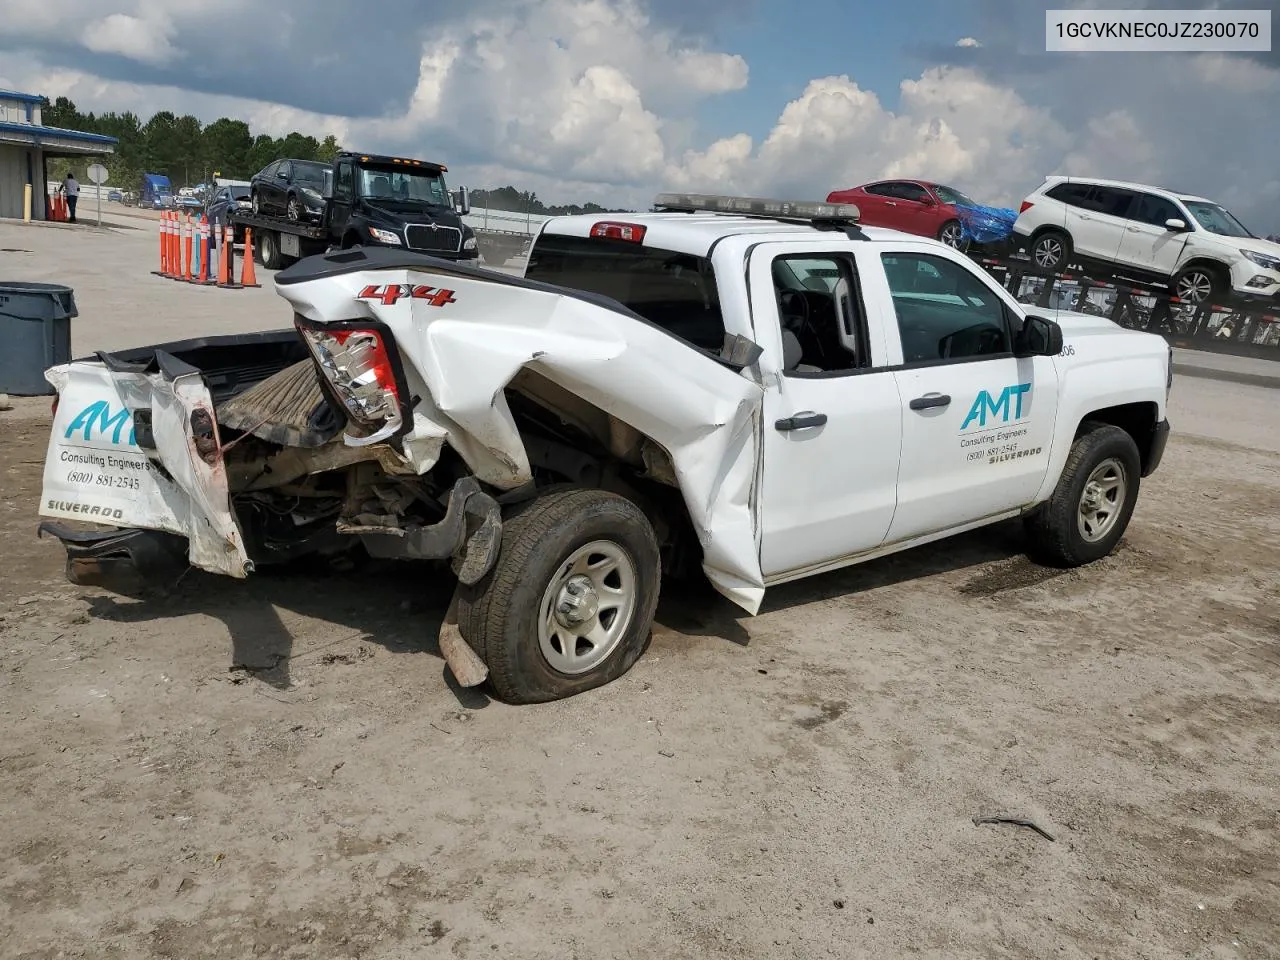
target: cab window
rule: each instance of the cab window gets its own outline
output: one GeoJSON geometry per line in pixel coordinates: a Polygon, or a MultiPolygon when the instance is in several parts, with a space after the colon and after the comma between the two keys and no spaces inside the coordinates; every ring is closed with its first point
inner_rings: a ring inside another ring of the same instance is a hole
{"type": "Polygon", "coordinates": [[[963,361],[1009,355],[1012,351],[1012,339],[1008,311],[998,295],[969,271],[954,262],[932,255],[912,253],[888,253],[881,256],[886,273],[898,324],[905,365],[963,361]]]}
{"type": "Polygon", "coordinates": [[[788,255],[776,257],[771,266],[782,334],[784,374],[790,376],[850,372],[868,365],[864,317],[852,262],[845,256],[788,255]]]}
{"type": "Polygon", "coordinates": [[[525,278],[610,298],[667,332],[695,346],[717,354],[724,345],[725,331],[714,273],[708,258],[618,240],[564,236],[543,232],[531,250],[525,278]]]}

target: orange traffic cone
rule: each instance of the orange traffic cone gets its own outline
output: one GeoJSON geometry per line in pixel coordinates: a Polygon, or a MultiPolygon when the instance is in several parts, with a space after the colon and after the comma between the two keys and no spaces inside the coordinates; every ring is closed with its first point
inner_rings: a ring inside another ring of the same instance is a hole
{"type": "Polygon", "coordinates": [[[254,253],[251,228],[245,227],[244,247],[240,285],[244,287],[258,287],[262,286],[256,280],[256,272],[254,264],[254,253]]]}
{"type": "Polygon", "coordinates": [[[182,242],[180,217],[175,211],[169,214],[170,220],[170,233],[171,279],[181,279],[181,246],[182,242]]]}
{"type": "Polygon", "coordinates": [[[210,261],[212,247],[210,243],[210,227],[206,215],[202,214],[198,226],[199,276],[193,281],[200,285],[209,285],[215,281],[210,277],[212,272],[210,261]]]}
{"type": "Polygon", "coordinates": [[[192,278],[190,270],[192,250],[192,219],[188,213],[181,223],[182,239],[181,268],[181,279],[185,282],[190,282],[192,278]]]}
{"type": "Polygon", "coordinates": [[[220,259],[218,287],[232,289],[239,289],[241,285],[234,281],[234,228],[228,223],[224,231],[222,243],[222,253],[220,259]]]}
{"type": "Polygon", "coordinates": [[[171,222],[167,211],[161,211],[161,227],[164,245],[164,276],[171,277],[175,263],[172,252],[171,222]]]}
{"type": "Polygon", "coordinates": [[[166,223],[162,218],[160,225],[159,242],[159,250],[160,258],[159,269],[151,271],[152,275],[163,276],[167,276],[167,244],[166,223]]]}

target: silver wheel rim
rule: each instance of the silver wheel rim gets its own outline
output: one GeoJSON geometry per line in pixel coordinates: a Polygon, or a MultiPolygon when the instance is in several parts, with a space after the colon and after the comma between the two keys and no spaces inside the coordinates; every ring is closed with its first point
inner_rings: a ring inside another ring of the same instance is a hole
{"type": "Polygon", "coordinates": [[[1079,533],[1085,541],[1092,543],[1105,538],[1116,526],[1125,501],[1127,485],[1125,468],[1116,458],[1108,458],[1094,468],[1084,486],[1080,501],[1077,520],[1079,533]]]}
{"type": "Polygon", "coordinates": [[[611,656],[627,632],[635,612],[638,587],[635,565],[627,551],[612,541],[597,540],[578,548],[560,564],[542,596],[538,617],[539,647],[544,658],[551,668],[563,674],[580,675],[597,667],[611,656]]]}
{"type": "Polygon", "coordinates": [[[1049,267],[1056,266],[1063,258],[1064,250],[1060,241],[1052,237],[1046,237],[1037,242],[1035,248],[1035,259],[1037,264],[1042,267],[1049,267]]]}
{"type": "Polygon", "coordinates": [[[295,221],[299,219],[299,211],[298,204],[296,199],[291,199],[288,204],[288,209],[287,211],[289,219],[295,221]]]}
{"type": "Polygon", "coordinates": [[[252,211],[256,216],[260,211],[259,197],[256,193],[251,196],[251,203],[252,211]]]}
{"type": "Polygon", "coordinates": [[[1181,299],[1187,300],[1193,303],[1199,303],[1210,296],[1212,292],[1212,278],[1206,273],[1202,271],[1193,271],[1180,278],[1175,293],[1181,299]]]}
{"type": "Polygon", "coordinates": [[[943,243],[957,249],[961,246],[963,238],[963,232],[961,226],[953,223],[948,225],[943,229],[941,239],[943,243]]]}

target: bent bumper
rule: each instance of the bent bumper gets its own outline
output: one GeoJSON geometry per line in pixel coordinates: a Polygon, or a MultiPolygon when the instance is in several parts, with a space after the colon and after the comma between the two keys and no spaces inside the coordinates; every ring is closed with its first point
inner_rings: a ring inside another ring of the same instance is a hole
{"type": "Polygon", "coordinates": [[[1157,422],[1153,428],[1146,457],[1144,458],[1142,476],[1146,477],[1151,475],[1159,466],[1163,457],[1167,444],[1171,428],[1169,423],[1167,419],[1157,422]]]}
{"type": "Polygon", "coordinates": [[[99,587],[128,596],[148,587],[164,589],[173,585],[189,567],[187,538],[160,531],[132,528],[103,531],[85,531],[73,530],[53,521],[42,521],[37,528],[37,536],[52,535],[62,542],[67,554],[66,577],[74,585],[99,587]]]}

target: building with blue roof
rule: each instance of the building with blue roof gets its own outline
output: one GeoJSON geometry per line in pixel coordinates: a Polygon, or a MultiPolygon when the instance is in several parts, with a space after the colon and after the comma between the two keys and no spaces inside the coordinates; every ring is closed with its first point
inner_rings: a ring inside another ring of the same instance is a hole
{"type": "Polygon", "coordinates": [[[50,158],[99,156],[113,153],[118,140],[114,137],[80,131],[44,126],[41,120],[41,106],[43,99],[40,95],[0,89],[0,218],[22,218],[24,214],[24,197],[27,186],[31,187],[32,219],[47,219],[47,162],[50,158]]]}

